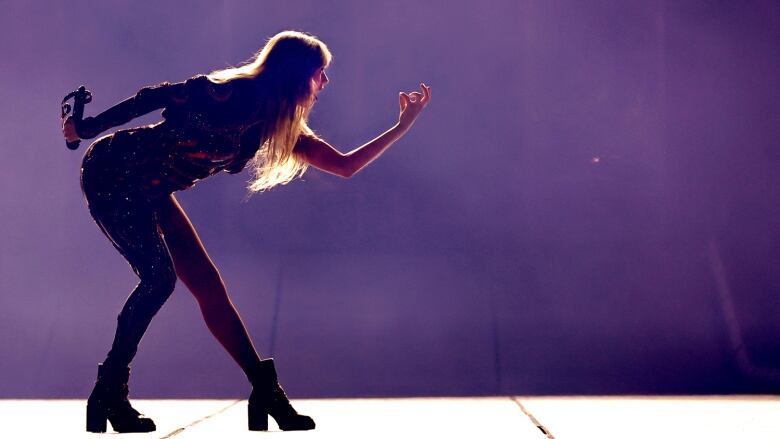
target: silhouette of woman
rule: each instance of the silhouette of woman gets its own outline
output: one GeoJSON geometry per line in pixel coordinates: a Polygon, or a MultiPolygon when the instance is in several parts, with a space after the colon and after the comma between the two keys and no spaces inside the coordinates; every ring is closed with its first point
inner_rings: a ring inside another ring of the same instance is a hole
{"type": "Polygon", "coordinates": [[[94,221],[128,262],[140,280],[120,312],[114,340],[105,360],[98,367],[98,377],[87,402],[87,431],[105,433],[108,420],[116,432],[146,432],[155,430],[155,423],[132,408],[128,400],[129,366],[149,322],[171,294],[179,277],[196,298],[208,328],[246,374],[253,388],[249,398],[248,424],[250,430],[267,430],[268,416],[272,416],[282,430],[309,430],[316,425],[310,417],[295,412],[279,383],[272,359],[261,360],[228,294],[219,273],[204,248],[194,227],[172,194],[220,171],[239,173],[249,164],[253,175],[248,188],[255,193],[290,181],[311,166],[347,179],[377,158],[408,131],[430,99],[430,89],[422,83],[420,92],[399,93],[400,113],[398,122],[376,138],[344,155],[313,133],[307,124],[307,115],[328,80],[325,71],[332,57],[326,45],[315,37],[295,31],[284,31],[272,37],[260,52],[244,65],[190,78],[186,81],[147,87],[95,117],[80,118],[70,117],[63,122],[63,135],[68,142],[92,138],[110,128],[162,107],[164,121],[148,126],[121,130],[98,139],[85,152],[81,173],[82,190],[94,221]]]}

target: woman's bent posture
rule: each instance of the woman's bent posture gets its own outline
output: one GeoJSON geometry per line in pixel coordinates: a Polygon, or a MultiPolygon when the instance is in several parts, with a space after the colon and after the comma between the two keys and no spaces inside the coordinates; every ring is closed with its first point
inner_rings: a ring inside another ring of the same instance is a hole
{"type": "Polygon", "coordinates": [[[105,432],[109,420],[116,432],[146,432],[155,430],[155,423],[132,408],[128,400],[129,365],[151,320],[172,293],[177,278],[181,279],[197,300],[208,328],[244,371],[253,387],[249,400],[249,430],[267,430],[268,414],[274,418],[282,430],[307,430],[315,427],[313,419],[295,411],[278,382],[272,359],[260,359],[216,269],[189,220],[172,193],[193,186],[197,181],[222,171],[238,173],[249,164],[253,174],[249,189],[258,192],[282,184],[303,173],[308,165],[347,178],[360,170],[406,133],[430,99],[430,88],[421,84],[421,92],[401,93],[399,122],[373,140],[344,155],[319,138],[307,127],[307,115],[328,80],[325,71],[332,57],[324,43],[307,34],[287,30],[274,36],[250,62],[241,66],[194,77],[183,82],[143,88],[137,94],[91,119],[67,118],[62,130],[67,141],[94,137],[108,129],[162,107],[164,121],[148,126],[119,131],[96,140],[86,151],[81,170],[82,187],[91,216],[141,280],[120,311],[114,340],[106,359],[98,366],[98,377],[87,404],[87,431],[105,432]]]}

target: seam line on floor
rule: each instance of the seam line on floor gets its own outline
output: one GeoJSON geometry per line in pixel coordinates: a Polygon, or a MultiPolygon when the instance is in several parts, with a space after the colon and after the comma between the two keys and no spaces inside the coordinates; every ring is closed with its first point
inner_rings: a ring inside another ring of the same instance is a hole
{"type": "Polygon", "coordinates": [[[192,427],[203,421],[222,413],[234,406],[243,401],[244,400],[236,400],[225,407],[217,411],[202,418],[196,420],[185,426],[178,428],[167,434],[161,437],[160,439],[168,439],[177,435],[184,431],[188,428],[192,427]]]}
{"type": "Polygon", "coordinates": [[[520,409],[528,418],[540,431],[543,434],[549,439],[555,439],[551,432],[536,419],[522,404],[516,397],[511,397],[511,399],[520,409]]]}

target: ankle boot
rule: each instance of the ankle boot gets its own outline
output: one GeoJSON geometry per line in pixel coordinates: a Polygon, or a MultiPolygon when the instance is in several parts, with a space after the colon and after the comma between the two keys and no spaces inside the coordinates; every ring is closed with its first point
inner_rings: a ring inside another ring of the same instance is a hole
{"type": "Polygon", "coordinates": [[[291,405],[284,391],[278,383],[273,359],[261,360],[257,369],[251,372],[249,378],[253,386],[248,405],[248,425],[250,431],[268,431],[268,415],[272,416],[281,430],[308,430],[316,428],[312,418],[298,413],[291,405]]]}
{"type": "Polygon", "coordinates": [[[128,392],[129,367],[124,367],[117,369],[110,369],[99,363],[98,376],[94,388],[88,399],[87,410],[86,428],[88,432],[105,432],[107,427],[107,421],[110,421],[114,431],[118,433],[137,432],[148,432],[155,431],[156,427],[152,420],[145,417],[133,408],[127,398],[128,392]]]}

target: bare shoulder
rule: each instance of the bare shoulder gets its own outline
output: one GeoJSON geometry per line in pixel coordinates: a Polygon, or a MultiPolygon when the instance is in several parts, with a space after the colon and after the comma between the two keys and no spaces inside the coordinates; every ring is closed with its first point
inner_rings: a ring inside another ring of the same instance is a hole
{"type": "Polygon", "coordinates": [[[293,152],[304,157],[315,154],[324,147],[328,147],[327,142],[313,134],[305,133],[301,133],[294,147],[293,152]]]}

